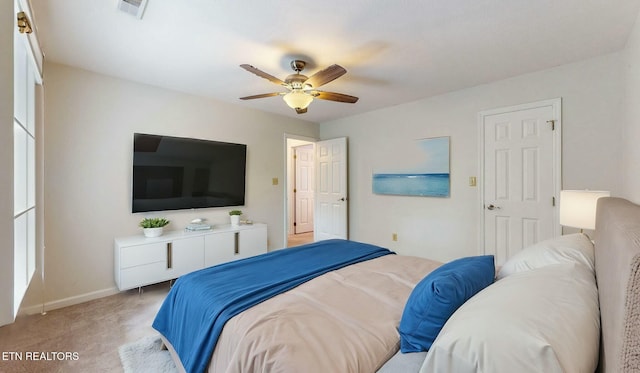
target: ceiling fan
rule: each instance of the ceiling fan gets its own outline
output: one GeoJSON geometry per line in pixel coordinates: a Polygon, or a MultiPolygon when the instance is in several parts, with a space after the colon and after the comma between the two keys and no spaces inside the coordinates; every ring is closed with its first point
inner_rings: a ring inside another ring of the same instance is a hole
{"type": "Polygon", "coordinates": [[[349,103],[354,103],[358,101],[358,97],[356,97],[344,94],[317,90],[317,88],[338,78],[348,72],[342,67],[335,64],[308,77],[300,73],[306,67],[306,62],[301,60],[293,60],[290,64],[295,73],[286,77],[284,81],[279,79],[252,66],[247,64],[239,65],[244,69],[258,76],[266,79],[273,83],[283,86],[289,90],[286,92],[277,92],[241,97],[240,99],[245,100],[277,96],[283,96],[284,101],[299,114],[306,113],[309,105],[315,98],[333,101],[349,103]]]}

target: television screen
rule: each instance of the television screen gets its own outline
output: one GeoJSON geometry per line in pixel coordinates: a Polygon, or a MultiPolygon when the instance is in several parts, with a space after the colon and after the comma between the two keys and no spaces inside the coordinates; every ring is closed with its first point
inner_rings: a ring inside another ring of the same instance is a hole
{"type": "Polygon", "coordinates": [[[205,140],[134,133],[133,169],[132,212],[141,212],[245,205],[245,195],[246,145],[205,140]]]}

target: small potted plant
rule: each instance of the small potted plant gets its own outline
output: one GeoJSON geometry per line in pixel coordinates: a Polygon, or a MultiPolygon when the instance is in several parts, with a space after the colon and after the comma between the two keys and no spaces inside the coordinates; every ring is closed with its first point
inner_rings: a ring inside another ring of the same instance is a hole
{"type": "Polygon", "coordinates": [[[231,225],[234,226],[239,226],[240,218],[241,214],[242,216],[242,211],[238,210],[231,210],[229,213],[231,221],[231,225]]]}
{"type": "Polygon", "coordinates": [[[162,235],[164,226],[169,225],[170,221],[164,218],[144,218],[138,225],[143,228],[143,232],[146,237],[157,237],[162,235]]]}

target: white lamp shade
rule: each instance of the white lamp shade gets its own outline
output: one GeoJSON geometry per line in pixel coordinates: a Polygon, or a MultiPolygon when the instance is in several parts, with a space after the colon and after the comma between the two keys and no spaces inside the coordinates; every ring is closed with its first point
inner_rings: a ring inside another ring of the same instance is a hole
{"type": "Polygon", "coordinates": [[[565,226],[591,230],[595,229],[596,217],[597,200],[602,197],[610,197],[610,191],[571,190],[562,190],[560,198],[560,224],[565,226]]]}
{"type": "Polygon", "coordinates": [[[284,100],[290,108],[297,109],[306,109],[313,100],[313,98],[311,95],[307,94],[302,91],[298,90],[294,90],[283,96],[284,100]]]}

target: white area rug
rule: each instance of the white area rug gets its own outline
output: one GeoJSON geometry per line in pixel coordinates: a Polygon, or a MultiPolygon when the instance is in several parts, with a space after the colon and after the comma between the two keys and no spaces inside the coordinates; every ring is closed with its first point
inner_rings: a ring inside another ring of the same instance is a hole
{"type": "Polygon", "coordinates": [[[125,373],[177,373],[177,369],[171,358],[169,351],[162,348],[162,342],[159,336],[149,336],[134,342],[120,346],[119,353],[123,368],[125,373]]]}

